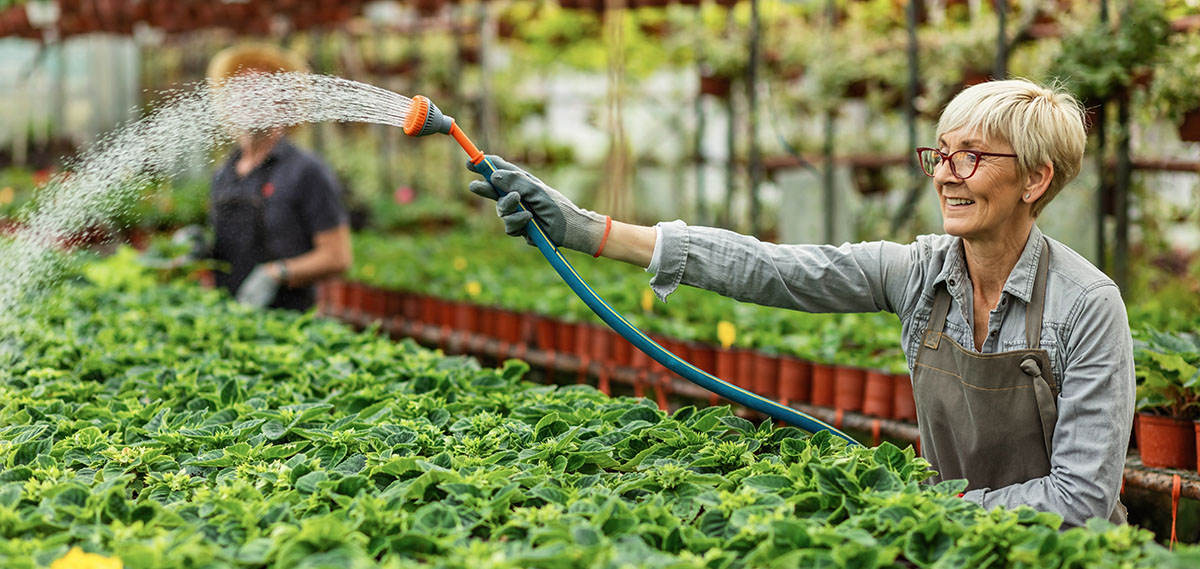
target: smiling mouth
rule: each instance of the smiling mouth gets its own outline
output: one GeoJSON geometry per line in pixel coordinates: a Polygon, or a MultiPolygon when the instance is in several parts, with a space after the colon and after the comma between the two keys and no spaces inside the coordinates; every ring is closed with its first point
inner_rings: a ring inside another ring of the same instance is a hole
{"type": "Polygon", "coordinates": [[[973,200],[962,198],[946,198],[946,203],[951,206],[960,206],[971,205],[975,203],[973,200]]]}

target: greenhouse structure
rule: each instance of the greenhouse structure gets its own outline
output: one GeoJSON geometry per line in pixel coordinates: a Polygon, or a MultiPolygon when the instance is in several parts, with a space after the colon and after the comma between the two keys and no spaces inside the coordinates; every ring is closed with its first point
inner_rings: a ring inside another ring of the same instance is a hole
{"type": "Polygon", "coordinates": [[[1200,567],[1200,0],[0,0],[0,569],[740,568],[1200,567]]]}

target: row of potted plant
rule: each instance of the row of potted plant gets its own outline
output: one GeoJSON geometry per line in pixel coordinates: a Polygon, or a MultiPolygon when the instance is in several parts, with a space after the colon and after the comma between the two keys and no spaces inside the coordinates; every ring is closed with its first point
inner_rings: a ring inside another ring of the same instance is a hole
{"type": "MultiPolygon", "coordinates": [[[[585,367],[593,363],[602,364],[597,388],[611,394],[611,365],[637,371],[633,384],[635,395],[653,395],[664,408],[671,393],[671,376],[664,367],[633,347],[631,343],[596,321],[566,320],[554,316],[375,286],[354,280],[325,281],[318,295],[321,312],[356,322],[399,319],[418,330],[433,328],[447,344],[454,335],[471,350],[479,350],[478,342],[490,339],[501,341],[501,352],[519,355],[529,349],[544,351],[551,361],[558,353],[578,357],[585,367]]],[[[712,344],[655,333],[651,336],[667,349],[700,368],[745,389],[786,404],[805,403],[876,416],[912,421],[916,418],[909,373],[814,362],[778,352],[733,347],[734,325],[726,320],[719,324],[721,343],[712,344]]]]}
{"type": "Polygon", "coordinates": [[[1137,443],[1144,465],[1152,467],[1190,469],[1200,470],[1200,387],[1200,337],[1193,333],[1181,332],[1170,333],[1151,330],[1138,339],[1135,354],[1137,381],[1137,443]]]}

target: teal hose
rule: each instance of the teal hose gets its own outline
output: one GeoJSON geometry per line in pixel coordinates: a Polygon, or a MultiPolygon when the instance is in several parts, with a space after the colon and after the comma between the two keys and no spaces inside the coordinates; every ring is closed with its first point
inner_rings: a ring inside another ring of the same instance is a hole
{"type": "MultiPolygon", "coordinates": [[[[685,379],[726,399],[812,433],[822,430],[826,430],[854,445],[860,444],[838,429],[807,414],[731,384],[698,368],[667,350],[621,316],[582,279],[547,236],[536,220],[531,220],[526,227],[526,232],[542,254],[575,294],[611,328],[651,358],[685,379]]],[[[491,183],[491,173],[496,172],[496,167],[486,157],[473,168],[491,183]]],[[[495,188],[499,195],[506,194],[503,190],[495,188]]],[[[523,202],[520,207],[526,209],[523,202]]]]}

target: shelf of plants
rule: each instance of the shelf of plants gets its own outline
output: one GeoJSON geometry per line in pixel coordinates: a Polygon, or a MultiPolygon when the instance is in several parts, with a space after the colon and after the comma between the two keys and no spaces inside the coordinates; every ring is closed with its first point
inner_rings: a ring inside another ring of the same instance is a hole
{"type": "Polygon", "coordinates": [[[847,447],[836,438],[737,419],[727,407],[684,407],[668,415],[645,399],[611,398],[588,386],[539,386],[521,380],[528,366],[513,360],[496,369],[307,315],[253,311],[185,281],[158,283],[127,249],[104,261],[85,265],[79,277],[39,301],[38,310],[18,323],[6,318],[0,352],[0,459],[0,566],[17,569],[51,566],[198,567],[403,567],[415,562],[438,567],[638,567],[897,566],[1068,566],[1195,567],[1200,550],[1185,546],[1169,552],[1147,531],[1102,521],[1059,533],[1059,517],[1027,509],[986,511],[956,497],[964,482],[923,485],[928,463],[895,446],[847,447]]]}

